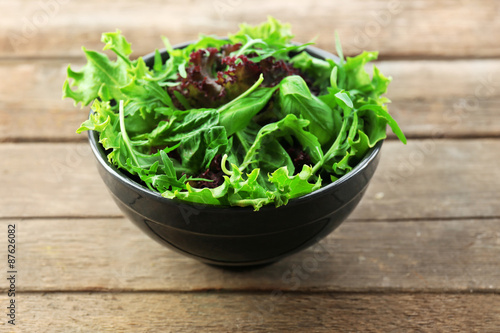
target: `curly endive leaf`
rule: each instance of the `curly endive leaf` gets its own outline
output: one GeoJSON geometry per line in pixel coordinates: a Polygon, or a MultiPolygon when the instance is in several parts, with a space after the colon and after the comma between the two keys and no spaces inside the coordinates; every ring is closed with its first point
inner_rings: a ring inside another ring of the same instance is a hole
{"type": "Polygon", "coordinates": [[[127,99],[127,96],[122,93],[120,89],[129,82],[127,71],[128,67],[119,61],[112,61],[104,54],[82,48],[87,58],[87,64],[78,71],[73,70],[69,65],[67,69],[67,75],[68,79],[64,82],[63,91],[63,98],[69,97],[73,99],[76,105],[80,102],[84,105],[88,105],[99,96],[103,100],[113,100],[127,99]],[[71,87],[76,87],[75,91],[71,87]]]}

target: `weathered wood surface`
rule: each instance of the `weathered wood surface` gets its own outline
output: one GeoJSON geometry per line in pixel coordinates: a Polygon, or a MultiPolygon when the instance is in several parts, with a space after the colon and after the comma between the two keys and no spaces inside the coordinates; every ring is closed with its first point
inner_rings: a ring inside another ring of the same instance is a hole
{"type": "MultiPolygon", "coordinates": [[[[497,118],[500,106],[500,3],[490,0],[404,1],[400,0],[308,1],[303,2],[220,0],[159,1],[141,2],[126,0],[116,3],[97,1],[42,0],[1,2],[0,9],[0,243],[5,258],[7,224],[17,224],[17,326],[8,325],[5,314],[0,322],[2,332],[308,332],[497,332],[500,325],[500,162],[500,123],[497,118]],[[81,66],[84,62],[81,46],[101,50],[100,33],[120,29],[132,43],[135,57],[162,47],[161,35],[168,36],[173,44],[195,39],[199,33],[222,35],[236,31],[239,22],[260,23],[269,15],[292,24],[297,41],[305,42],[317,37],[317,46],[335,53],[333,33],[338,30],[346,55],[354,55],[364,49],[380,51],[379,69],[394,80],[387,95],[393,102],[389,109],[410,139],[407,147],[392,139],[384,144],[380,165],[362,202],[344,224],[315,246],[269,266],[248,271],[220,270],[180,255],[152,241],[121,214],[100,180],[85,135],[75,135],[75,129],[87,117],[88,109],[75,108],[70,100],[60,100],[67,65],[81,66]]],[[[8,303],[6,278],[0,284],[0,307],[5,309],[8,303]]]]}
{"type": "MultiPolygon", "coordinates": [[[[397,141],[387,141],[383,146],[380,164],[364,198],[351,217],[364,220],[423,219],[489,217],[500,217],[500,170],[497,166],[500,143],[497,139],[454,140],[431,139],[427,140],[411,140],[406,146],[397,141]]],[[[87,143],[12,143],[0,145],[0,185],[0,217],[84,217],[121,216],[97,173],[94,160],[87,143]]]]}
{"type": "MultiPolygon", "coordinates": [[[[500,60],[460,60],[458,61],[383,61],[376,63],[383,73],[393,78],[387,95],[394,103],[388,107],[408,137],[469,136],[498,136],[500,132],[500,123],[497,119],[500,102],[500,60]]],[[[85,136],[75,134],[75,130],[88,114],[89,108],[74,107],[71,99],[61,100],[63,83],[66,76],[66,67],[71,63],[73,68],[80,68],[84,63],[80,61],[58,60],[42,60],[28,63],[20,61],[0,61],[0,76],[9,78],[0,82],[0,141],[35,141],[39,140],[52,141],[85,140],[85,136]]]]}
{"type": "Polygon", "coordinates": [[[21,255],[17,271],[21,272],[18,291],[201,291],[206,290],[247,291],[268,291],[279,290],[309,292],[402,292],[500,292],[500,219],[435,221],[361,222],[349,221],[319,243],[302,252],[270,265],[252,270],[229,271],[202,264],[170,250],[151,240],[127,219],[54,219],[0,220],[0,230],[6,230],[9,223],[17,226],[21,255]]]}
{"type": "MultiPolygon", "coordinates": [[[[37,293],[19,294],[23,316],[17,320],[18,330],[13,329],[5,323],[0,324],[3,332],[65,333],[70,332],[395,332],[467,332],[496,333],[500,325],[500,295],[486,294],[334,294],[263,293],[259,294],[233,293],[81,293],[37,293]]],[[[5,298],[1,295],[0,303],[5,303],[5,298]]]]}
{"type": "Polygon", "coordinates": [[[347,1],[304,1],[291,3],[285,0],[273,1],[212,0],[172,1],[150,1],[146,2],[122,1],[118,7],[115,3],[94,0],[84,1],[51,0],[47,1],[14,1],[2,3],[2,28],[0,32],[0,57],[41,57],[79,56],[82,43],[90,48],[100,48],[100,36],[102,32],[113,31],[119,27],[133,43],[134,49],[139,54],[150,52],[152,45],[161,45],[160,35],[168,36],[174,43],[195,39],[199,33],[222,35],[236,31],[239,23],[244,21],[253,24],[265,21],[268,14],[292,24],[297,41],[309,41],[317,36],[318,46],[334,50],[333,34],[336,29],[342,38],[347,54],[356,53],[364,49],[378,50],[386,57],[496,57],[500,55],[500,45],[497,37],[500,33],[499,4],[491,0],[446,0],[437,2],[431,0],[413,1],[391,0],[347,1]]]}

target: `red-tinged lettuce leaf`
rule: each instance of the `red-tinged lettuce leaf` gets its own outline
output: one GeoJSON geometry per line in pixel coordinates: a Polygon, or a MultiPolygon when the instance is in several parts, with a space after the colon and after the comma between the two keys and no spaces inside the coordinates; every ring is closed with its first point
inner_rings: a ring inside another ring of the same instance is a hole
{"type": "MultiPolygon", "coordinates": [[[[195,108],[210,108],[215,107],[224,102],[226,97],[226,93],[218,82],[217,71],[222,69],[221,56],[216,48],[200,49],[190,54],[189,66],[185,68],[185,76],[178,74],[178,79],[179,85],[168,88],[172,95],[175,90],[182,94],[190,105],[195,108]]],[[[178,107],[183,106],[178,103],[178,107]]]]}
{"type": "Polygon", "coordinates": [[[171,95],[180,96],[174,99],[175,105],[179,108],[184,108],[188,105],[194,108],[214,108],[228,103],[247,90],[263,75],[262,87],[272,87],[277,85],[284,77],[301,74],[299,70],[295,68],[289,63],[269,57],[256,62],[248,56],[242,55],[234,56],[226,55],[231,51],[239,49],[239,45],[225,45],[220,49],[212,48],[202,49],[191,53],[188,65],[185,69],[185,73],[179,73],[177,81],[179,84],[167,88],[171,95]]]}

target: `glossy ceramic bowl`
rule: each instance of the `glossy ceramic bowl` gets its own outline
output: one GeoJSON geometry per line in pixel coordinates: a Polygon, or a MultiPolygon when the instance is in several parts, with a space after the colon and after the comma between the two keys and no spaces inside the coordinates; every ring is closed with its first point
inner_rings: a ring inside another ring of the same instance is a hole
{"type": "MultiPolygon", "coordinates": [[[[121,211],[144,232],[160,243],[174,250],[208,264],[227,266],[254,266],[273,262],[309,247],[330,233],[344,221],[359,203],[377,167],[382,142],[378,143],[352,171],[338,180],[312,193],[291,200],[283,207],[265,206],[256,212],[250,207],[227,207],[193,204],[163,197],[137,182],[125,172],[119,170],[108,162],[106,152],[99,141],[97,132],[89,131],[89,142],[97,161],[99,173],[121,211]]],[[[307,51],[313,55],[322,58],[336,58],[331,54],[310,46],[307,51]]],[[[148,65],[152,65],[154,53],[143,57],[148,65]]],[[[164,59],[167,54],[163,52],[164,59]]],[[[176,46],[182,47],[188,44],[176,46]]]]}

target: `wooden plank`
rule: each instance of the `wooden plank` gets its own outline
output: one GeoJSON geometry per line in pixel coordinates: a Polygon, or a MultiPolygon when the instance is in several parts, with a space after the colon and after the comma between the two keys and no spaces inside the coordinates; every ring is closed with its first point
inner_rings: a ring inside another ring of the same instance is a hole
{"type": "MultiPolygon", "coordinates": [[[[500,98],[477,98],[472,95],[463,95],[462,97],[442,98],[437,98],[433,100],[421,100],[417,99],[400,101],[395,101],[389,105],[389,111],[397,121],[407,137],[411,139],[420,138],[467,138],[500,137],[500,122],[497,121],[500,107],[500,98]]],[[[388,137],[393,139],[397,137],[388,129],[388,137]]]]}
{"type": "Polygon", "coordinates": [[[408,137],[437,137],[498,136],[500,132],[500,125],[490,125],[494,123],[499,124],[496,120],[500,103],[500,81],[495,79],[500,72],[500,63],[495,60],[487,60],[461,61],[403,61],[399,62],[383,61],[376,64],[382,72],[393,78],[387,96],[394,102],[388,107],[408,137]]]}
{"type": "Polygon", "coordinates": [[[30,62],[6,61],[0,63],[0,75],[10,78],[0,82],[0,132],[5,133],[0,136],[0,141],[11,140],[51,140],[73,140],[78,137],[74,132],[81,122],[87,118],[89,110],[82,110],[78,107],[74,107],[72,100],[62,100],[62,87],[66,73],[67,63],[60,61],[40,61],[30,62]]]}
{"type": "MultiPolygon", "coordinates": [[[[467,61],[379,61],[377,65],[386,75],[394,77],[387,95],[393,102],[389,109],[408,136],[426,137],[441,136],[497,136],[500,132],[500,122],[496,121],[500,104],[500,82],[495,78],[500,76],[500,60],[471,60],[467,61]]],[[[0,141],[51,140],[67,141],[84,140],[84,136],[75,135],[75,130],[87,116],[89,108],[74,107],[71,99],[61,100],[63,83],[66,75],[67,60],[43,60],[34,62],[14,61],[0,61],[0,76],[11,78],[0,83],[0,141]]],[[[80,68],[83,62],[72,63],[73,68],[80,68]]]]}
{"type": "MultiPolygon", "coordinates": [[[[319,243],[299,253],[271,265],[252,270],[225,270],[206,265],[176,253],[151,240],[129,221],[124,219],[12,219],[0,221],[0,230],[7,230],[7,224],[15,224],[17,230],[18,256],[17,268],[20,277],[18,291],[189,291],[216,290],[265,291],[281,290],[294,291],[377,292],[381,291],[458,292],[500,292],[500,271],[498,267],[500,244],[499,219],[475,220],[384,222],[347,222],[319,243]]],[[[7,247],[7,236],[0,240],[7,247]]]]}
{"type": "MultiPolygon", "coordinates": [[[[142,332],[291,332],[299,331],[316,332],[496,332],[500,324],[500,295],[495,295],[383,294],[274,294],[180,293],[82,293],[68,294],[62,293],[32,294],[18,295],[19,309],[16,328],[24,332],[123,332],[127,331],[142,332]]],[[[6,323],[2,323],[6,332],[18,332],[6,323]]],[[[3,294],[0,298],[0,304],[6,304],[7,300],[3,294]]]]}
{"type": "Polygon", "coordinates": [[[377,174],[374,178],[360,206],[351,217],[357,219],[408,219],[415,218],[424,219],[464,217],[476,217],[499,216],[497,207],[500,200],[499,184],[495,179],[500,175],[500,171],[496,166],[496,154],[500,142],[494,139],[476,140],[444,140],[431,139],[427,140],[412,140],[406,147],[398,142],[386,142],[377,174]]]}
{"type": "Polygon", "coordinates": [[[156,0],[145,3],[123,1],[120,6],[105,2],[93,0],[84,2],[53,0],[44,2],[26,1],[2,2],[3,19],[0,34],[0,56],[71,56],[80,55],[80,46],[85,45],[89,48],[100,48],[100,34],[120,28],[133,43],[135,50],[140,54],[147,52],[155,45],[161,45],[160,35],[167,35],[174,43],[195,39],[199,33],[222,35],[236,31],[239,23],[244,22],[255,24],[265,21],[268,14],[292,24],[297,40],[308,41],[318,36],[318,45],[334,50],[333,33],[336,29],[342,38],[347,54],[356,53],[364,49],[379,50],[386,56],[397,57],[415,56],[436,57],[494,57],[500,55],[500,47],[496,37],[500,32],[500,23],[498,19],[498,3],[493,0],[480,0],[442,1],[438,3],[428,0],[413,2],[394,0],[349,1],[339,6],[336,2],[320,1],[297,2],[291,7],[287,1],[255,1],[251,3],[238,0],[191,1],[185,2],[156,0]]]}
{"type": "Polygon", "coordinates": [[[95,165],[95,160],[87,143],[71,144],[50,143],[46,144],[4,144],[0,146],[3,158],[0,162],[0,195],[4,198],[0,199],[0,216],[25,216],[114,216],[121,215],[100,178],[95,165]]]}
{"type": "MultiPolygon", "coordinates": [[[[355,219],[377,220],[396,219],[433,218],[500,217],[500,191],[500,170],[497,166],[500,141],[493,139],[461,140],[410,140],[407,146],[395,141],[388,141],[383,145],[381,161],[364,198],[351,217],[355,219]]],[[[78,217],[93,216],[121,216],[96,171],[94,159],[86,143],[10,144],[0,145],[0,175],[0,217],[23,217],[74,216],[78,217]]]]}

